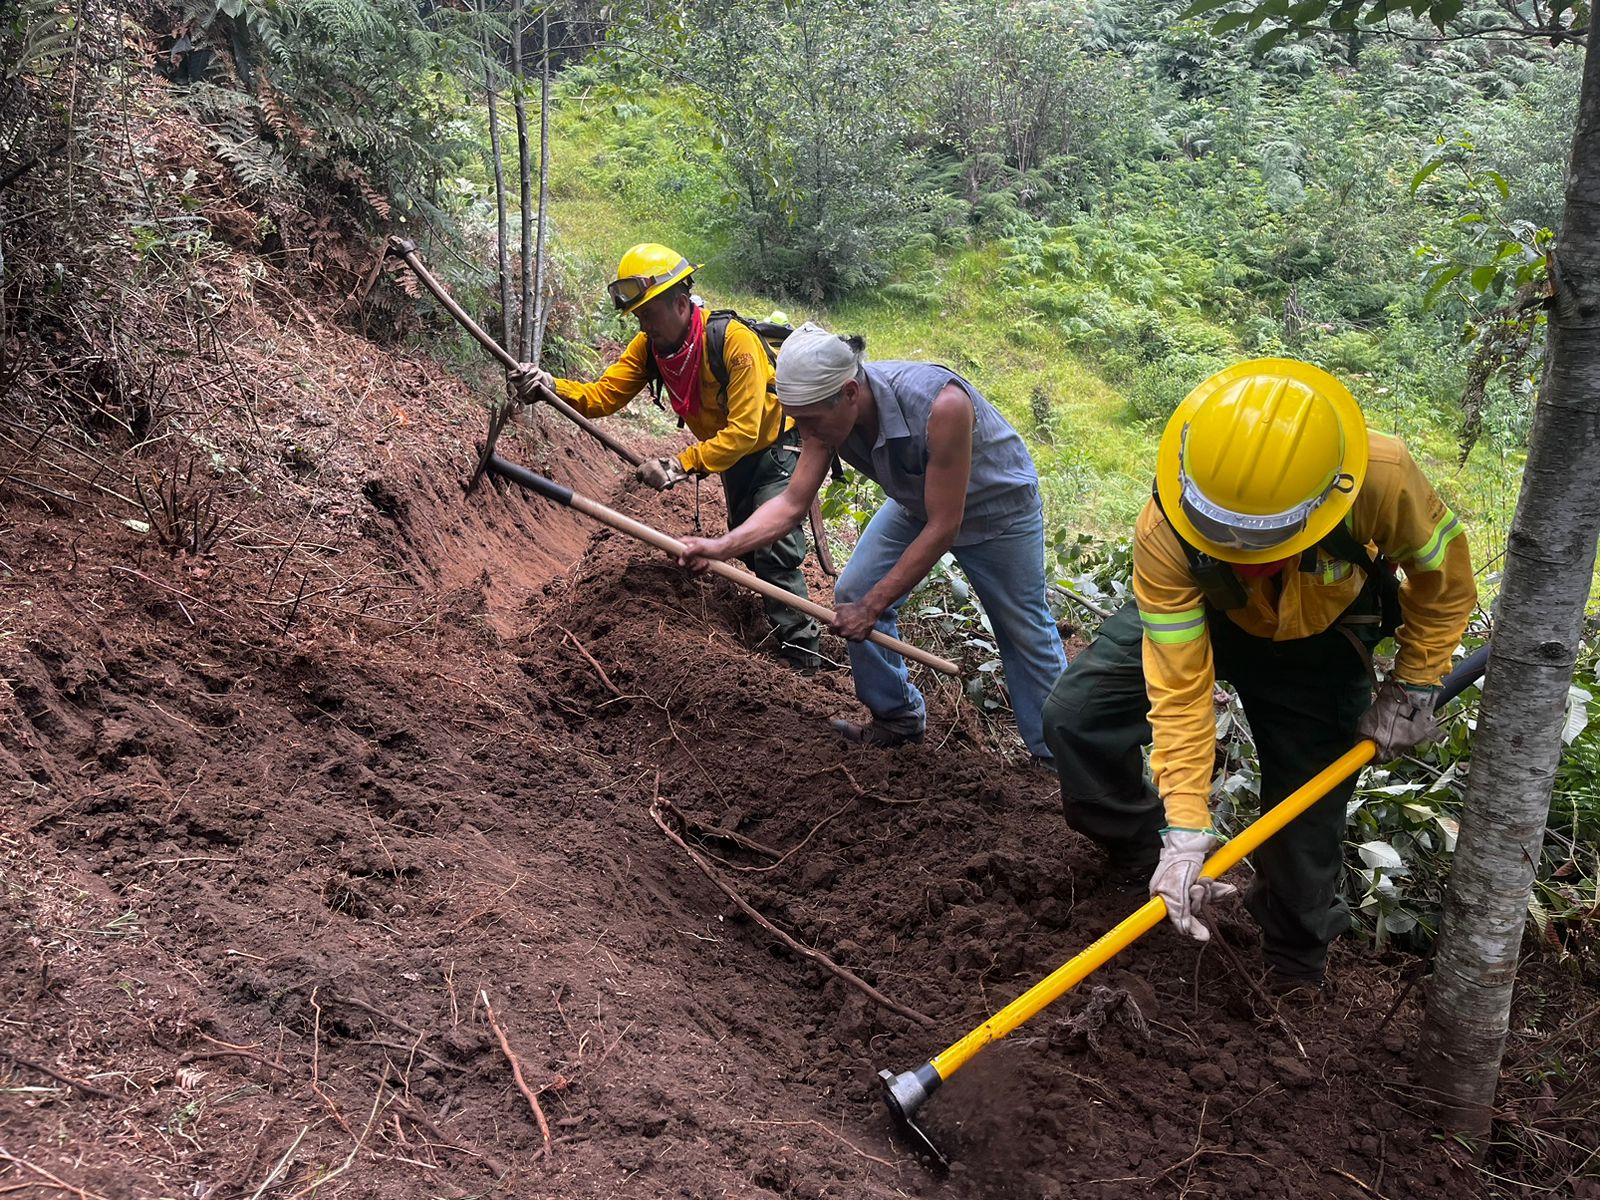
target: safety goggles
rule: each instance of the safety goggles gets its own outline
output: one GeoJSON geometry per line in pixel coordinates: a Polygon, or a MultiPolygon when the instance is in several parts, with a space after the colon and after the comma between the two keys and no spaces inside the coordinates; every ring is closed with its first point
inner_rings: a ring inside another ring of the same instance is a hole
{"type": "Polygon", "coordinates": [[[1179,461],[1180,503],[1183,511],[1197,533],[1214,545],[1249,552],[1265,551],[1284,544],[1305,529],[1313,513],[1335,492],[1350,492],[1356,482],[1348,473],[1336,472],[1318,494],[1283,512],[1262,515],[1238,513],[1210,500],[1184,470],[1189,428],[1186,424],[1180,444],[1179,461]]]}
{"type": "Polygon", "coordinates": [[[679,262],[671,271],[657,275],[636,275],[617,279],[607,285],[607,292],[617,310],[626,310],[637,304],[653,289],[661,285],[675,281],[688,275],[692,269],[685,258],[679,262]]]}

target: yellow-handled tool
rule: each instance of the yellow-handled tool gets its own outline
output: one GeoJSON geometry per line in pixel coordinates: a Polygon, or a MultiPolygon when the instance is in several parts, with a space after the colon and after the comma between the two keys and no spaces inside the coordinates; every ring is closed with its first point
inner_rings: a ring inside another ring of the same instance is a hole
{"type": "MultiPolygon", "coordinates": [[[[914,1070],[901,1072],[881,1071],[886,1103],[897,1126],[916,1150],[941,1166],[948,1161],[914,1121],[915,1114],[940,1086],[987,1045],[1010,1034],[1164,920],[1167,914],[1164,900],[1154,896],[1126,919],[956,1042],[914,1070]]],[[[1365,738],[1218,849],[1203,865],[1201,876],[1219,878],[1327,794],[1333,787],[1371,761],[1377,749],[1371,739],[1365,738]]],[[[1464,659],[1443,681],[1437,707],[1447,703],[1482,675],[1490,647],[1486,644],[1464,659]]]]}

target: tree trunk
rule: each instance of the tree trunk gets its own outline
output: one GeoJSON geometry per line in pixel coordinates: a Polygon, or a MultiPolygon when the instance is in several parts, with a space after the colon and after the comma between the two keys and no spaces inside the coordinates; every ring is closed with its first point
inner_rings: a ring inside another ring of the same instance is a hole
{"type": "Polygon", "coordinates": [[[514,103],[518,142],[520,191],[521,247],[520,331],[516,353],[520,361],[529,361],[531,352],[534,302],[533,279],[533,204],[526,104],[526,81],[523,63],[524,14],[522,0],[517,0],[513,7],[513,29],[512,34],[514,82],[514,103]]]}
{"type": "Polygon", "coordinates": [[[541,18],[542,63],[541,82],[539,181],[534,285],[535,321],[530,361],[539,362],[549,315],[547,268],[547,245],[549,178],[550,70],[548,7],[541,18]]]}
{"type": "Polygon", "coordinates": [[[1417,1064],[1419,1077],[1455,1128],[1478,1134],[1488,1129],[1509,1021],[1509,1011],[1532,882],[1541,853],[1568,691],[1600,533],[1600,282],[1600,54],[1587,54],[1561,231],[1552,260],[1547,362],[1523,482],[1510,537],[1458,846],[1456,850],[1417,1064]]]}
{"type": "Polygon", "coordinates": [[[499,289],[503,332],[502,345],[510,350],[513,344],[514,326],[511,302],[511,284],[506,187],[501,141],[495,68],[498,64],[498,53],[491,53],[493,48],[486,25],[483,36],[483,48],[487,109],[495,188],[498,241],[499,289]]]}

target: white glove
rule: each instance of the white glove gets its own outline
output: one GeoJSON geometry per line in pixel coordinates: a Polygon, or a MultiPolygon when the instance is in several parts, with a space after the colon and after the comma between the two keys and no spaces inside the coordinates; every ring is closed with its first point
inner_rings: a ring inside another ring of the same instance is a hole
{"type": "Polygon", "coordinates": [[[1172,828],[1161,833],[1162,848],[1157,866],[1150,880],[1149,892],[1152,897],[1161,897],[1166,903],[1168,917],[1180,932],[1198,941],[1208,941],[1211,933],[1200,919],[1206,903],[1235,894],[1235,886],[1199,875],[1204,861],[1221,842],[1212,832],[1172,828]]]}
{"type": "Polygon", "coordinates": [[[509,373],[509,383],[513,393],[521,403],[530,404],[538,401],[541,397],[538,389],[543,388],[553,393],[555,389],[554,377],[534,364],[523,363],[509,373]]]}
{"type": "Polygon", "coordinates": [[[647,459],[636,468],[636,479],[659,491],[664,490],[689,477],[689,473],[685,471],[675,459],[669,458],[647,459]]]}
{"type": "Polygon", "coordinates": [[[1441,733],[1434,710],[1440,688],[1405,684],[1390,678],[1381,685],[1372,704],[1358,722],[1357,731],[1360,736],[1372,739],[1377,745],[1376,761],[1385,761],[1395,758],[1419,746],[1439,740],[1441,733]]]}

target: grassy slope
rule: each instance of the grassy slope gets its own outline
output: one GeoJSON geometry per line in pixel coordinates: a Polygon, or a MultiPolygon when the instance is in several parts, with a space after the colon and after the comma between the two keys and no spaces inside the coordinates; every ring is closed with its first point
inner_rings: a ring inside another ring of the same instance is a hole
{"type": "MultiPolygon", "coordinates": [[[[936,265],[937,291],[925,305],[911,305],[876,294],[858,294],[823,312],[785,305],[790,320],[814,318],[842,332],[864,333],[874,357],[930,358],[968,374],[1030,442],[1043,482],[1049,523],[1106,538],[1124,537],[1147,492],[1161,426],[1135,418],[1119,391],[1067,347],[1065,339],[1019,300],[1016,292],[997,283],[1001,251],[991,244],[949,253],[936,265]],[[1038,389],[1049,399],[1048,429],[1034,421],[1032,398],[1038,389]]],[[[660,171],[650,187],[624,193],[597,178],[616,152],[616,122],[630,126],[625,141],[638,145],[648,134],[649,115],[641,109],[619,114],[609,106],[572,98],[558,106],[552,143],[552,217],[558,249],[576,264],[581,283],[597,297],[621,250],[639,240],[662,240],[707,265],[697,278],[712,304],[763,317],[774,308],[774,298],[755,295],[738,286],[726,240],[696,215],[715,208],[702,200],[675,206],[660,202],[660,171]]],[[[1503,548],[1521,469],[1521,456],[1502,457],[1483,445],[1458,469],[1452,417],[1391,403],[1376,385],[1354,382],[1373,428],[1401,435],[1471,531],[1477,562],[1486,563],[1503,548]]]]}

